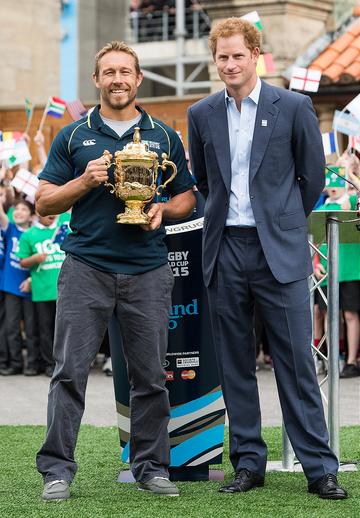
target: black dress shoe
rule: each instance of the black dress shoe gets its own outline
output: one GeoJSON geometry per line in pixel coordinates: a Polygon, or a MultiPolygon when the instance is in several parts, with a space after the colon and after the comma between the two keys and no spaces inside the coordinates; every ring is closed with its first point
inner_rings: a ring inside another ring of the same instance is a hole
{"type": "Polygon", "coordinates": [[[333,474],[326,474],[315,482],[308,485],[308,492],[318,494],[320,498],[327,499],[346,499],[348,495],[347,494],[346,490],[339,486],[337,481],[337,477],[333,474]]]}
{"type": "Polygon", "coordinates": [[[234,481],[229,484],[222,486],[219,490],[219,492],[228,493],[246,492],[251,489],[256,487],[260,487],[264,486],[264,477],[260,476],[260,475],[245,468],[243,468],[236,472],[234,481]]]}
{"type": "Polygon", "coordinates": [[[19,368],[9,367],[5,369],[2,369],[0,372],[1,375],[6,376],[21,374],[22,374],[22,368],[19,368]]]}

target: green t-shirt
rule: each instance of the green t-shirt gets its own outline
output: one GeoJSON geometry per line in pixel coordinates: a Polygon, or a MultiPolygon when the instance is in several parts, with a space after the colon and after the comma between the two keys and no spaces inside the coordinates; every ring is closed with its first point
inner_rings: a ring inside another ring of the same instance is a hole
{"type": "Polygon", "coordinates": [[[9,221],[9,222],[14,223],[13,216],[14,208],[15,207],[11,206],[8,211],[7,214],[9,221]]]}
{"type": "MultiPolygon", "coordinates": [[[[340,243],[339,248],[339,282],[345,282],[357,280],[360,280],[360,243],[340,243]]],[[[318,210],[341,210],[341,206],[336,203],[329,203],[321,206],[318,210]]],[[[356,210],[356,195],[351,195],[350,200],[351,210],[356,210]]],[[[320,245],[320,251],[327,257],[327,244],[320,245]]],[[[326,268],[326,262],[321,256],[320,258],[321,264],[326,268]]],[[[327,279],[321,284],[323,285],[327,285],[327,279]]]]}
{"type": "Polygon", "coordinates": [[[58,220],[56,225],[49,227],[45,227],[37,224],[26,231],[22,234],[19,244],[18,257],[22,258],[26,258],[38,253],[43,253],[48,254],[45,262],[33,266],[30,270],[32,285],[32,300],[35,302],[53,301],[57,299],[57,282],[60,269],[65,258],[65,254],[60,248],[59,243],[53,243],[53,239],[59,224],[64,223],[64,217],[58,220]]]}

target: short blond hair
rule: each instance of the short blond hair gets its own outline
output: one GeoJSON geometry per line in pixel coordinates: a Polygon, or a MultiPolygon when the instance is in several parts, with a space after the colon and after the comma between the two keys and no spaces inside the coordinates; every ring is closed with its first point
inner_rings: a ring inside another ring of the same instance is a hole
{"type": "Polygon", "coordinates": [[[248,21],[238,17],[230,17],[215,24],[210,31],[209,40],[209,45],[213,58],[216,54],[217,42],[219,38],[227,38],[236,35],[243,35],[245,45],[251,52],[256,48],[260,48],[261,44],[261,35],[257,28],[253,24],[248,21]]]}
{"type": "Polygon", "coordinates": [[[95,67],[94,74],[98,79],[99,71],[99,62],[102,57],[106,54],[113,51],[122,52],[132,56],[135,64],[136,74],[139,75],[141,71],[138,57],[135,51],[123,41],[112,41],[107,43],[103,48],[99,50],[95,56],[95,67]]]}

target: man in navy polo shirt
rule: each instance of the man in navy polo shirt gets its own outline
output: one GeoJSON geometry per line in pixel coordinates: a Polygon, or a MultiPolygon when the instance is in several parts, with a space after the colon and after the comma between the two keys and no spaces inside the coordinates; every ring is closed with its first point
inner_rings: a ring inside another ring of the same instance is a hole
{"type": "Polygon", "coordinates": [[[183,147],[177,133],[136,106],[135,96],[143,78],[136,53],[123,42],[111,42],[98,52],[95,59],[94,83],[100,91],[100,104],[85,118],[62,129],[54,140],[47,163],[39,177],[41,181],[37,195],[37,210],[42,216],[65,212],[72,206],[71,232],[61,247],[67,254],[59,277],[57,317],[54,345],[55,370],[50,386],[48,406],[48,425],[46,439],[37,456],[37,466],[45,481],[43,499],[48,500],[70,498],[69,486],[77,470],[74,454],[79,427],[84,408],[85,391],[90,366],[100,346],[110,319],[114,312],[119,320],[131,389],[131,423],[130,456],[131,468],[140,489],[176,497],[180,493],[168,477],[169,443],[167,428],[169,417],[169,404],[162,364],[166,355],[168,318],[173,284],[172,272],[168,265],[163,219],[180,219],[189,215],[194,208],[193,181],[187,169],[183,147]],[[116,224],[116,216],[122,204],[104,185],[111,177],[102,154],[106,148],[113,154],[132,141],[135,126],[140,126],[141,137],[160,157],[164,151],[177,166],[179,172],[167,189],[171,197],[167,203],[153,203],[148,212],[151,221],[147,227],[116,224]]]}

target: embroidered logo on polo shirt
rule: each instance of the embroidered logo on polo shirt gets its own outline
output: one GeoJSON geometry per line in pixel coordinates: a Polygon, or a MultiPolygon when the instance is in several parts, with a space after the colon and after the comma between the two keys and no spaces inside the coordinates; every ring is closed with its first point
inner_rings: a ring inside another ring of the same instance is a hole
{"type": "Polygon", "coordinates": [[[158,142],[150,141],[146,140],[142,140],[142,144],[143,143],[147,144],[149,148],[160,149],[160,143],[158,142]]]}
{"type": "Polygon", "coordinates": [[[84,146],[89,146],[94,145],[96,144],[96,140],[94,139],[90,139],[88,140],[84,140],[83,143],[84,146]]]}

